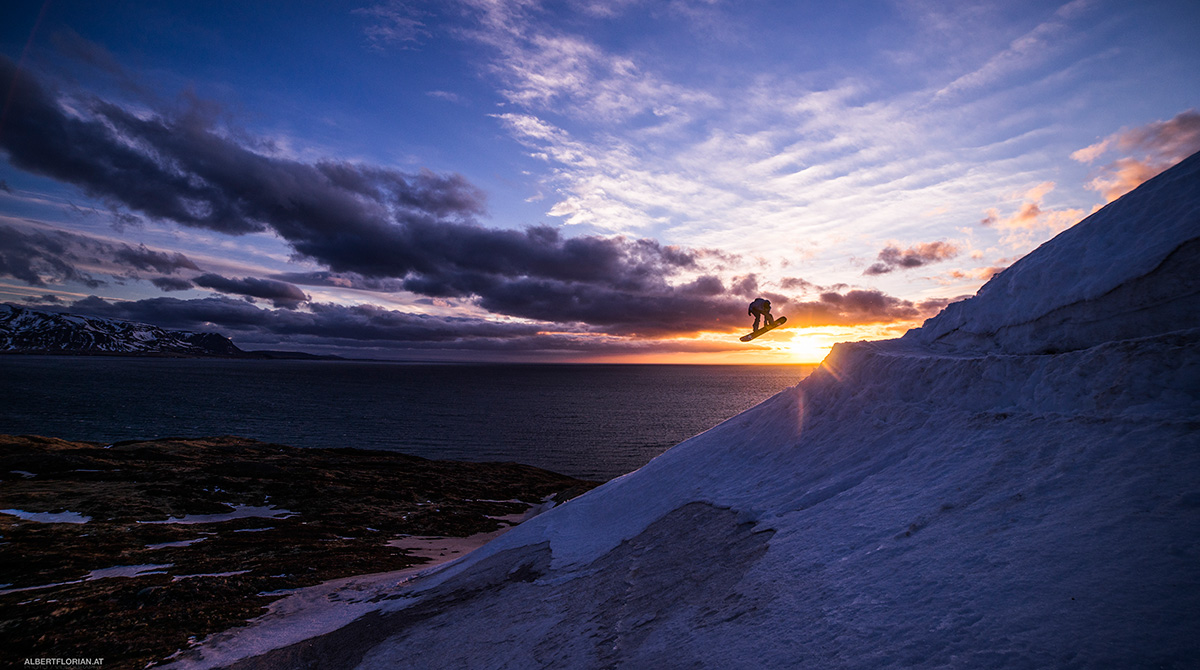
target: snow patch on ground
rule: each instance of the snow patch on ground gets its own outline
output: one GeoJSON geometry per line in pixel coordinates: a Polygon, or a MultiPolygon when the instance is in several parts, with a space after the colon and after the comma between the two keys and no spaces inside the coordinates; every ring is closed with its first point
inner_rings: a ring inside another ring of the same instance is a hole
{"type": "Polygon", "coordinates": [[[84,581],[89,580],[108,578],[123,577],[129,578],[151,574],[163,574],[174,564],[144,564],[142,565],[118,566],[91,571],[84,581]]]}
{"type": "Polygon", "coordinates": [[[88,575],[81,579],[64,582],[45,584],[26,587],[0,589],[0,595],[6,595],[12,593],[38,590],[55,587],[81,583],[93,580],[118,577],[131,578],[145,575],[164,574],[167,569],[171,568],[174,564],[144,564],[141,565],[117,566],[89,571],[88,575]]]}
{"type": "Polygon", "coordinates": [[[83,524],[90,522],[92,517],[85,516],[79,513],[67,511],[55,513],[43,512],[31,512],[15,509],[8,509],[4,510],[0,510],[0,513],[19,517],[23,520],[41,523],[60,523],[83,524]]]}
{"type": "Polygon", "coordinates": [[[206,536],[192,539],[179,541],[145,545],[145,549],[154,550],[168,548],[185,547],[208,539],[206,536]]]}
{"type": "Polygon", "coordinates": [[[172,582],[186,579],[201,578],[234,576],[248,573],[252,570],[245,570],[233,571],[217,573],[201,573],[181,575],[172,575],[172,582]]]}
{"type": "Polygon", "coordinates": [[[165,520],[151,521],[138,521],[138,523],[151,524],[202,524],[223,522],[235,519],[257,517],[275,519],[280,519],[298,515],[297,513],[271,506],[232,505],[233,512],[218,514],[190,514],[183,517],[172,517],[165,520]]]}

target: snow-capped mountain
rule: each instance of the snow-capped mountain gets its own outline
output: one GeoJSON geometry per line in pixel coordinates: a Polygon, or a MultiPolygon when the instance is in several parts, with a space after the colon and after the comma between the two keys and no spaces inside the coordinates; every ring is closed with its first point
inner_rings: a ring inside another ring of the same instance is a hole
{"type": "Polygon", "coordinates": [[[227,338],[215,333],[199,333],[167,330],[148,324],[62,313],[43,312],[12,304],[0,304],[0,351],[12,352],[148,354],[202,356],[234,356],[246,354],[227,338]]]}
{"type": "Polygon", "coordinates": [[[448,566],[380,590],[294,595],[250,627],[223,634],[180,656],[173,667],[296,668],[1193,668],[1200,665],[1200,375],[1200,261],[1200,161],[1197,154],[1052,240],[998,276],[978,292],[899,340],[839,344],[813,375],[754,408],[675,447],[644,467],[543,514],[448,566]]]}

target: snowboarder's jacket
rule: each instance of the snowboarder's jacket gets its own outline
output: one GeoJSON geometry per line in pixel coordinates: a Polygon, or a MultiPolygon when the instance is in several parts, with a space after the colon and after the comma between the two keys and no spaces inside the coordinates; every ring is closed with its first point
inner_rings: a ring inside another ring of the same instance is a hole
{"type": "Polygon", "coordinates": [[[750,305],[748,311],[748,316],[756,316],[756,314],[760,314],[769,313],[770,309],[770,301],[760,298],[756,298],[750,305]]]}

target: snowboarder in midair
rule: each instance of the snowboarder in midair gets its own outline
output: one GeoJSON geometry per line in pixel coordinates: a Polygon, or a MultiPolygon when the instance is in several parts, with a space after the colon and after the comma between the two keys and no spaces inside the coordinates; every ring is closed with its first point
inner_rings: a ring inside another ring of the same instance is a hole
{"type": "Polygon", "coordinates": [[[754,317],[754,322],[753,331],[759,330],[760,318],[765,318],[765,326],[773,326],[775,321],[770,312],[771,306],[769,301],[762,298],[756,298],[749,306],[748,315],[754,317]]]}

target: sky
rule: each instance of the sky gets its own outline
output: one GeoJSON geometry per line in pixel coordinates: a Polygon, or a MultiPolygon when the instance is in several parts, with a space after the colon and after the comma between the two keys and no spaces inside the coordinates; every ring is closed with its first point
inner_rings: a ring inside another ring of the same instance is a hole
{"type": "Polygon", "coordinates": [[[14,0],[5,4],[0,41],[0,302],[224,334],[244,349],[279,349],[393,360],[696,363],[805,363],[819,361],[835,342],[897,337],[1090,213],[1200,148],[1200,5],[1191,0],[1031,2],[632,0],[394,0],[387,2],[92,2],[14,0]],[[746,305],[763,296],[789,324],[749,343],[738,340],[753,324],[746,305]]]}

